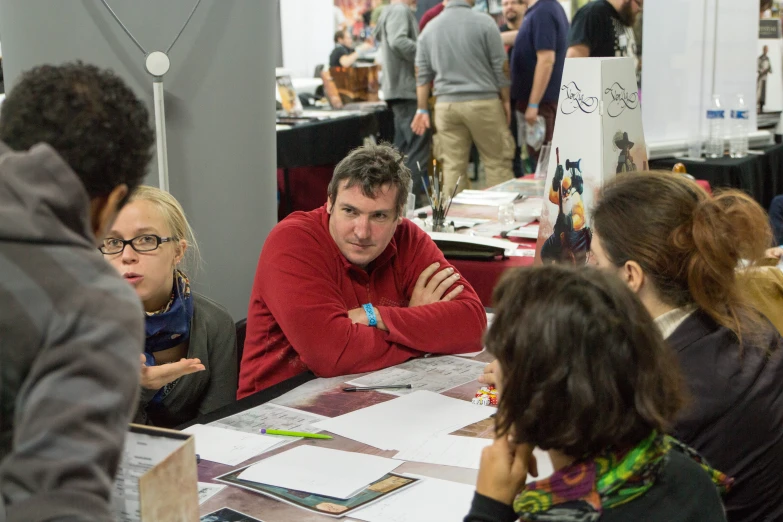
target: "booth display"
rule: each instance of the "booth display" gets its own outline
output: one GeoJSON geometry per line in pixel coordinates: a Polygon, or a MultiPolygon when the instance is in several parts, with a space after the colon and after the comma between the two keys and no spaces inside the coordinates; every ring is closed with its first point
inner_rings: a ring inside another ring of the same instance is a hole
{"type": "Polygon", "coordinates": [[[589,211],[602,184],[617,173],[647,169],[647,153],[641,119],[641,110],[635,74],[634,60],[630,58],[579,58],[566,60],[557,112],[557,122],[551,146],[553,151],[547,172],[536,253],[536,262],[584,262],[589,251],[592,234],[589,211]]]}

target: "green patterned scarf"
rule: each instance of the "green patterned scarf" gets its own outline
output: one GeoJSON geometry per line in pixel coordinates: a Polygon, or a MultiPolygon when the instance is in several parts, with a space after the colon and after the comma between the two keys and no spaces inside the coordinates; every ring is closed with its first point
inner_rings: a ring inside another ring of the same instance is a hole
{"type": "Polygon", "coordinates": [[[696,461],[709,475],[721,493],[727,492],[734,480],[710,467],[698,453],[672,437],[654,432],[636,446],[626,451],[608,451],[598,457],[577,462],[557,472],[548,479],[528,484],[523,492],[514,501],[513,508],[521,519],[530,521],[593,522],[599,519],[603,510],[616,507],[640,497],[652,487],[668,460],[670,451],[679,451],[696,461]]]}

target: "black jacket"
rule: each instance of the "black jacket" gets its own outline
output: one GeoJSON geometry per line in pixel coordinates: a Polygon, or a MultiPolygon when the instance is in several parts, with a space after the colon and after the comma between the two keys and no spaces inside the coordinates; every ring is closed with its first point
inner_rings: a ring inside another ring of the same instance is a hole
{"type": "Polygon", "coordinates": [[[700,452],[713,467],[736,479],[732,489],[724,498],[729,522],[750,522],[783,521],[783,353],[780,336],[773,328],[757,345],[746,345],[741,352],[737,338],[730,330],[719,325],[702,311],[696,311],[681,324],[666,341],[676,350],[691,394],[690,403],[679,417],[674,430],[674,436],[700,452]]]}
{"type": "MultiPolygon", "coordinates": [[[[706,472],[693,460],[677,451],[672,451],[661,477],[656,482],[644,495],[627,503],[605,511],[600,518],[600,522],[722,522],[726,520],[717,490],[706,472]]],[[[464,522],[511,522],[518,519],[511,507],[476,493],[470,513],[465,517],[464,522]]]]}

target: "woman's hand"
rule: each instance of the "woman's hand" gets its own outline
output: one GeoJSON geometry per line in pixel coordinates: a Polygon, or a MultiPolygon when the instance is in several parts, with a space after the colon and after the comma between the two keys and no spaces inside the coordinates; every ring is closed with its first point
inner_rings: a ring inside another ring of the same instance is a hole
{"type": "Polygon", "coordinates": [[[146,366],[144,353],[140,355],[141,367],[141,387],[148,389],[157,390],[183,376],[205,370],[205,367],[198,358],[188,359],[184,358],[177,362],[155,366],[146,366]]]}
{"type": "Polygon", "coordinates": [[[500,384],[500,377],[499,379],[500,372],[499,363],[497,359],[490,363],[485,366],[483,374],[479,376],[478,381],[483,384],[488,385],[495,386],[496,390],[500,384]]]}
{"type": "Polygon", "coordinates": [[[533,454],[533,447],[527,444],[511,445],[506,435],[495,440],[493,444],[483,449],[476,489],[477,493],[493,499],[504,504],[511,505],[516,497],[524,487],[528,471],[534,476],[538,476],[537,467],[537,462],[533,454]]]}
{"type": "Polygon", "coordinates": [[[767,249],[765,253],[766,257],[781,259],[782,256],[783,258],[783,247],[774,247],[774,248],[767,249]]]}

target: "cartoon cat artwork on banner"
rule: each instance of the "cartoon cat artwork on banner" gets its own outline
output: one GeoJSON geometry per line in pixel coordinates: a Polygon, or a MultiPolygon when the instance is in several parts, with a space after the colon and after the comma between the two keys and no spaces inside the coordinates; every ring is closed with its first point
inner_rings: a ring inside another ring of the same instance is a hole
{"type": "Polygon", "coordinates": [[[636,85],[633,60],[628,58],[579,58],[566,60],[558,107],[558,111],[546,181],[536,254],[536,263],[559,263],[582,264],[588,261],[592,237],[590,212],[603,183],[618,174],[648,169],[647,151],[642,128],[639,94],[636,85]]]}

